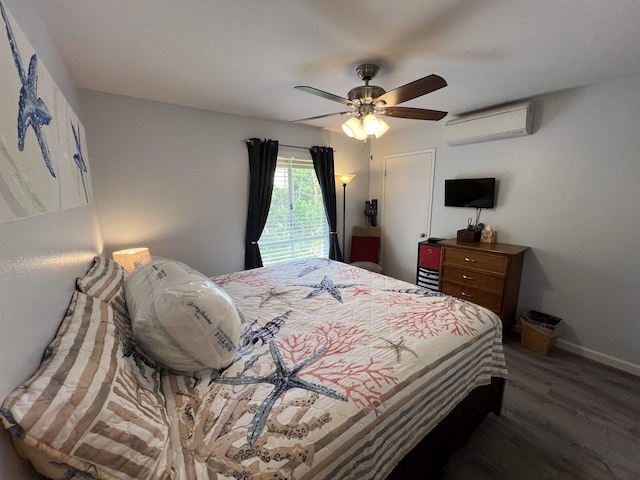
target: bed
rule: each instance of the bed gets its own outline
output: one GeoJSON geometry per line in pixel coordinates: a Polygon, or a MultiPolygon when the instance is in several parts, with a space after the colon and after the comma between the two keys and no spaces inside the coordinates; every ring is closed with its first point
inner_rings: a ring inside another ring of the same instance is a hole
{"type": "Polygon", "coordinates": [[[229,368],[209,368],[181,374],[172,373],[135,341],[123,286],[127,274],[111,260],[98,256],[91,270],[79,281],[68,311],[36,374],[7,398],[0,411],[0,417],[11,435],[18,452],[49,478],[154,479],[370,479],[427,478],[441,470],[443,464],[490,411],[499,414],[506,370],[501,341],[502,325],[496,314],[474,304],[342,263],[319,259],[214,276],[212,280],[230,297],[241,318],[242,335],[229,368]]]}

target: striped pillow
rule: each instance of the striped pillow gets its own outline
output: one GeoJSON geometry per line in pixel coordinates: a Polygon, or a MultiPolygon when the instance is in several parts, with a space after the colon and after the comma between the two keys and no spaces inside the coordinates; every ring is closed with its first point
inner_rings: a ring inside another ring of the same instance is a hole
{"type": "Polygon", "coordinates": [[[17,451],[32,463],[39,472],[51,478],[90,478],[132,480],[173,478],[172,469],[173,454],[170,445],[169,427],[164,398],[159,385],[159,374],[154,375],[147,369],[150,378],[157,389],[140,387],[137,379],[140,357],[127,350],[126,339],[115,326],[113,310],[108,304],[76,291],[68,311],[54,339],[45,352],[42,363],[32,378],[8,396],[0,410],[0,419],[11,434],[17,451]]]}
{"type": "Polygon", "coordinates": [[[77,284],[78,288],[81,292],[110,304],[116,311],[126,316],[128,316],[123,287],[123,280],[127,276],[127,272],[121,265],[110,259],[98,256],[94,258],[94,263],[87,273],[82,277],[77,279],[77,284]]]}

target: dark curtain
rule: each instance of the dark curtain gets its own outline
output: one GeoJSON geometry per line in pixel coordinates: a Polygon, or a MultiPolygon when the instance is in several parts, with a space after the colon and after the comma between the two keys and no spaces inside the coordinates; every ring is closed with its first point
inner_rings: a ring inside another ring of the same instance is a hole
{"type": "Polygon", "coordinates": [[[246,141],[249,155],[249,162],[250,184],[245,243],[245,269],[263,267],[258,241],[266,223],[270,207],[277,159],[278,141],[272,140],[262,141],[256,137],[246,141]]]}
{"type": "Polygon", "coordinates": [[[321,189],[323,195],[325,211],[330,230],[329,239],[329,258],[333,260],[343,261],[343,257],[340,248],[337,232],[337,218],[336,197],[333,148],[329,147],[324,147],[314,146],[310,150],[316,175],[318,179],[321,189]]]}

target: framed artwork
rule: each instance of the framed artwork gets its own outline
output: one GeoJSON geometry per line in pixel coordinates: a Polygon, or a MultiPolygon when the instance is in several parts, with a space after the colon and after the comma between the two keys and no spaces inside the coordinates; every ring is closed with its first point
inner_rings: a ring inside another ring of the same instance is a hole
{"type": "Polygon", "coordinates": [[[0,223],[85,205],[93,203],[85,133],[83,127],[28,40],[0,0],[0,11],[2,18],[0,33],[0,119],[0,223]]]}

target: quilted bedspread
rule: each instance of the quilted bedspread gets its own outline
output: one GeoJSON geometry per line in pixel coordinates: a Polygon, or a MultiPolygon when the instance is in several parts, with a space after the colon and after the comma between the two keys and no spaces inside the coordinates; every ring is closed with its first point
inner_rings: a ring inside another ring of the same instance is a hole
{"type": "Polygon", "coordinates": [[[502,326],[496,314],[474,304],[341,263],[318,259],[312,261],[227,274],[212,279],[229,293],[246,321],[242,345],[233,364],[223,371],[204,371],[192,376],[165,376],[163,386],[172,423],[172,443],[176,454],[175,465],[180,479],[384,479],[402,457],[475,387],[490,383],[491,376],[507,376],[501,342],[502,326]]]}

